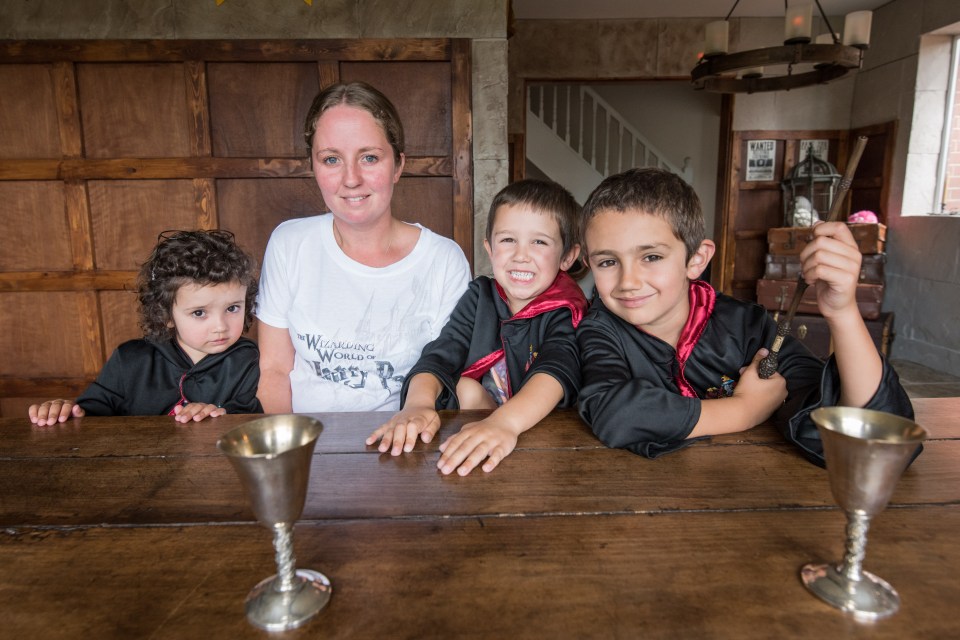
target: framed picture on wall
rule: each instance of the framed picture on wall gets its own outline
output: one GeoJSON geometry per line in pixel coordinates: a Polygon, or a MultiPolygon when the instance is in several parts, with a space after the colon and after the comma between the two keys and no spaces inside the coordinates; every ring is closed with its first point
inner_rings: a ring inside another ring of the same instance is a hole
{"type": "Polygon", "coordinates": [[[752,140],[747,142],[747,160],[746,181],[772,181],[775,175],[776,140],[752,140]]]}

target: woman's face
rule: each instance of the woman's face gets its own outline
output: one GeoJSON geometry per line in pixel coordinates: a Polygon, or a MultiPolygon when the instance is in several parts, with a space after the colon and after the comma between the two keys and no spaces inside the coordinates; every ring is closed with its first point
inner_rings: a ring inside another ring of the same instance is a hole
{"type": "Polygon", "coordinates": [[[393,188],[402,173],[404,159],[402,153],[399,164],[394,161],[394,152],[382,128],[368,111],[341,104],[329,109],[320,116],[313,139],[312,158],[313,171],[325,202],[338,221],[359,228],[370,227],[390,216],[393,188]]]}

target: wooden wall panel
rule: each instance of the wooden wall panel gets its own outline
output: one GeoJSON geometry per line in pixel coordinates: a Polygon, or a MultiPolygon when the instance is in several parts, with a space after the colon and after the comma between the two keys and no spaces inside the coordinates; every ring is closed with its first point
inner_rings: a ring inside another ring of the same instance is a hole
{"type": "Polygon", "coordinates": [[[62,183],[46,181],[0,181],[0,230],[0,271],[50,271],[71,270],[73,263],[70,231],[64,208],[64,191],[62,183]]]}
{"type": "Polygon", "coordinates": [[[450,64],[445,62],[414,62],[386,63],[342,63],[341,76],[344,81],[364,81],[376,87],[388,97],[396,106],[404,127],[406,156],[438,156],[447,155],[451,147],[452,127],[451,119],[450,64]]]}
{"type": "Polygon", "coordinates": [[[96,268],[107,270],[137,270],[150,254],[161,231],[173,229],[196,229],[199,212],[194,205],[193,181],[181,180],[91,181],[88,185],[96,268]]]}
{"type": "Polygon", "coordinates": [[[127,290],[119,291],[101,291],[98,295],[102,318],[104,351],[103,358],[107,359],[116,347],[126,341],[142,337],[142,332],[139,326],[139,319],[135,286],[132,280],[127,290]]]}
{"type": "Polygon", "coordinates": [[[394,216],[406,222],[419,223],[437,233],[449,237],[453,237],[454,221],[448,212],[453,197],[454,181],[449,178],[437,178],[410,178],[402,180],[395,187],[392,209],[394,216]]]}
{"type": "Polygon", "coordinates": [[[162,63],[145,63],[111,64],[77,64],[80,109],[84,134],[86,158],[135,157],[178,157],[190,155],[189,116],[186,100],[184,64],[162,63]]]}
{"type": "Polygon", "coordinates": [[[377,86],[396,102],[406,128],[407,162],[393,201],[398,217],[423,224],[457,241],[471,260],[473,251],[471,78],[470,41],[442,39],[346,40],[130,41],[0,41],[0,86],[17,88],[0,97],[0,220],[0,337],[0,415],[21,414],[30,400],[75,396],[92,379],[118,343],[140,335],[133,284],[140,264],[147,258],[161,230],[223,227],[235,233],[241,245],[260,261],[272,228],[284,220],[326,211],[310,168],[302,130],[304,117],[317,90],[336,81],[362,79],[377,86]]]}
{"type": "Polygon", "coordinates": [[[4,329],[0,334],[0,376],[21,377],[26,371],[33,377],[83,377],[91,374],[86,362],[87,337],[90,319],[85,301],[86,293],[62,292],[16,292],[12,293],[0,293],[0,324],[4,329]]]}
{"type": "Polygon", "coordinates": [[[289,219],[314,215],[327,210],[315,181],[311,178],[260,180],[218,180],[217,187],[221,227],[234,233],[239,244],[253,255],[259,264],[262,260],[263,254],[271,232],[279,223],[289,219]]]}
{"type": "Polygon", "coordinates": [[[207,70],[209,91],[214,156],[243,157],[304,157],[309,155],[303,136],[303,123],[313,98],[319,92],[319,79],[316,63],[210,63],[207,70]]]}
{"type": "Polygon", "coordinates": [[[60,138],[54,88],[50,80],[51,65],[0,65],[0,85],[3,95],[0,103],[0,158],[42,158],[60,155],[60,138]]]}

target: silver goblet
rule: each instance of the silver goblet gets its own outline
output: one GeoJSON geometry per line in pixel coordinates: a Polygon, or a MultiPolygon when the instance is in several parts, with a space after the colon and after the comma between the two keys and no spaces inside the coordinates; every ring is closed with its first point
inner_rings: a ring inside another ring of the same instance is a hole
{"type": "Polygon", "coordinates": [[[848,407],[830,407],[814,410],[811,416],[820,431],[831,489],[834,498],[847,517],[845,554],[840,565],[826,564],[806,564],[801,569],[801,580],[809,590],[829,604],[851,614],[859,621],[870,621],[895,613],[899,607],[899,595],[886,581],[862,569],[870,519],[886,507],[898,480],[919,445],[928,436],[924,429],[910,420],[888,413],[848,407]]]}
{"type": "Polygon", "coordinates": [[[253,588],[246,599],[247,618],[253,625],[269,631],[281,631],[295,628],[303,624],[327,604],[332,591],[329,579],[321,573],[305,569],[296,570],[292,544],[292,527],[302,512],[306,497],[312,453],[322,428],[321,422],[307,416],[287,415],[274,415],[248,422],[226,433],[217,443],[218,448],[227,455],[252,503],[253,511],[260,523],[273,531],[277,574],[262,581],[253,588]]]}

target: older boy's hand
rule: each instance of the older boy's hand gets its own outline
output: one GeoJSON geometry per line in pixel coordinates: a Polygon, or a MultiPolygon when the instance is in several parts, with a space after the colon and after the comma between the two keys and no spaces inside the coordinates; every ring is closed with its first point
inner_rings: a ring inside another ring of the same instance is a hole
{"type": "Polygon", "coordinates": [[[71,400],[57,399],[38,404],[31,405],[28,410],[28,414],[32,423],[38,426],[48,426],[53,425],[59,422],[64,422],[71,417],[84,417],[85,411],[71,400]]]}
{"type": "Polygon", "coordinates": [[[175,418],[176,422],[185,423],[192,421],[197,422],[201,421],[207,417],[218,417],[227,413],[227,410],[212,404],[196,402],[183,405],[178,405],[174,408],[175,418]]]}
{"type": "Polygon", "coordinates": [[[816,288],[818,304],[821,314],[828,318],[842,314],[856,311],[856,288],[859,278],[862,258],[861,253],[847,224],[840,222],[830,222],[817,224],[813,229],[814,238],[800,254],[803,276],[806,282],[816,288]]]}
{"type": "Polygon", "coordinates": [[[440,428],[440,421],[439,414],[431,407],[408,407],[395,414],[387,423],[382,425],[369,436],[365,441],[368,446],[374,444],[379,440],[378,450],[383,453],[390,450],[392,456],[397,456],[401,453],[413,451],[418,435],[424,443],[430,442],[440,428]]]}
{"type": "Polygon", "coordinates": [[[437,464],[440,471],[446,475],[452,473],[455,468],[460,476],[466,476],[483,461],[482,470],[489,473],[508,455],[516,448],[518,436],[515,430],[506,425],[500,424],[492,417],[481,421],[464,425],[460,432],[446,440],[439,448],[442,454],[437,464]]]}
{"type": "Polygon", "coordinates": [[[759,362],[770,353],[764,347],[756,353],[752,362],[741,370],[739,379],[734,390],[733,397],[742,399],[751,427],[759,424],[768,418],[787,398],[786,379],[781,375],[775,372],[769,379],[762,379],[759,375],[759,362]]]}

